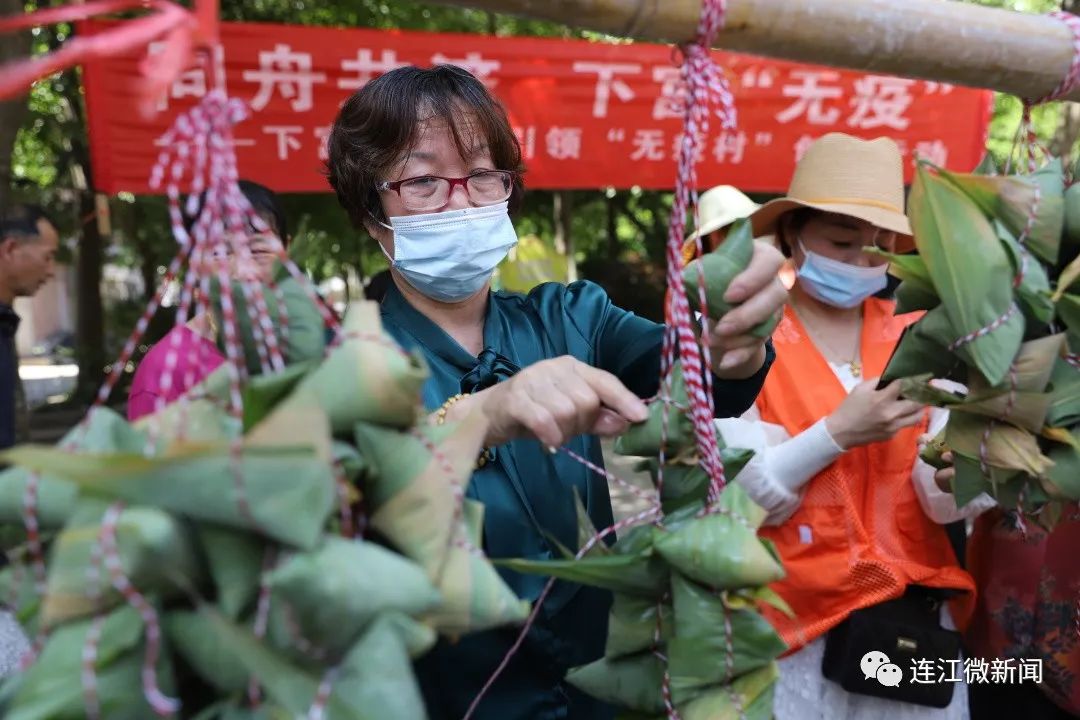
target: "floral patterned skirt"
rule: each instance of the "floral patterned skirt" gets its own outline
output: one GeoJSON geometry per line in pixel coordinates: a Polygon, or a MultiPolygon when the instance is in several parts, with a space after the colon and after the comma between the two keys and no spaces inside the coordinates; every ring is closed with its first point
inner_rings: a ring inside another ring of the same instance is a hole
{"type": "Polygon", "coordinates": [[[1080,714],[1080,597],[1080,508],[1073,504],[1065,510],[1059,524],[1049,534],[1029,521],[1021,531],[1010,513],[995,509],[978,517],[968,545],[968,568],[976,582],[978,595],[975,613],[966,636],[968,652],[975,658],[1010,658],[1042,661],[1042,689],[1052,701],[1070,713],[1080,714]]]}

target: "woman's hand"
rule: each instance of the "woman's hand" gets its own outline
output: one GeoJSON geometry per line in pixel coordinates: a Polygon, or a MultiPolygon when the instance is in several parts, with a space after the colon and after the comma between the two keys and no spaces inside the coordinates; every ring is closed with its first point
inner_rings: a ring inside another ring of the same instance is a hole
{"type": "MultiPolygon", "coordinates": [[[[941,462],[947,463],[947,467],[936,469],[934,476],[935,485],[943,492],[953,494],[953,483],[956,473],[953,454],[949,449],[940,454],[941,462]]],[[[918,440],[919,448],[921,453],[924,447],[934,440],[934,436],[928,434],[924,434],[918,440]]]]}
{"type": "Polygon", "coordinates": [[[784,261],[782,254],[773,245],[757,239],[754,244],[754,252],[748,267],[733,279],[724,296],[724,301],[739,304],[723,317],[717,325],[711,329],[707,340],[712,351],[712,370],[719,378],[740,379],[752,376],[760,369],[765,359],[767,338],[761,338],[748,334],[752,328],[780,312],[787,298],[787,291],[779,279],[779,273],[784,261]]]}
{"type": "MultiPolygon", "coordinates": [[[[943,492],[953,492],[953,480],[956,476],[956,468],[955,461],[952,450],[945,450],[941,455],[941,461],[947,465],[944,467],[936,467],[934,473],[934,485],[943,492]]],[[[927,433],[919,436],[919,453],[921,454],[926,447],[932,443],[934,439],[933,435],[927,433]]]]}
{"type": "Polygon", "coordinates": [[[953,464],[954,460],[953,455],[951,451],[947,451],[941,455],[943,461],[949,463],[948,467],[936,471],[934,477],[935,483],[942,492],[953,493],[953,481],[956,475],[956,470],[953,464]]]}
{"type": "Polygon", "coordinates": [[[856,386],[836,411],[826,419],[826,427],[838,445],[845,450],[862,445],[888,440],[900,430],[918,423],[923,416],[924,406],[918,403],[900,399],[900,381],[895,381],[880,391],[876,389],[878,379],[871,379],[856,386]]]}
{"type": "Polygon", "coordinates": [[[560,447],[569,439],[580,434],[611,436],[621,434],[632,423],[644,421],[649,415],[645,403],[621,383],[614,375],[581,362],[569,356],[539,362],[525,368],[509,379],[470,397],[467,403],[457,402],[452,409],[465,404],[468,408],[481,407],[489,423],[486,445],[492,447],[523,437],[533,437],[550,447],[560,447]]]}

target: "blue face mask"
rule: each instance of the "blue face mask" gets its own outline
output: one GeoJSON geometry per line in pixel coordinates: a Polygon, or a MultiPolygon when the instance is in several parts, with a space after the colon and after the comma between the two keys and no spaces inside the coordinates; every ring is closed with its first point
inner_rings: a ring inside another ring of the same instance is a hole
{"type": "Polygon", "coordinates": [[[439,302],[460,302],[479,292],[491,276],[495,268],[517,242],[517,236],[508,214],[508,203],[504,202],[497,205],[409,216],[391,217],[390,221],[394,236],[394,257],[389,257],[394,267],[410,285],[423,295],[439,302]]]}
{"type": "Polygon", "coordinates": [[[864,267],[841,262],[807,250],[800,240],[800,247],[804,255],[804,261],[797,271],[797,278],[802,288],[812,297],[826,304],[840,308],[854,308],[873,295],[887,286],[887,265],[864,267]]]}

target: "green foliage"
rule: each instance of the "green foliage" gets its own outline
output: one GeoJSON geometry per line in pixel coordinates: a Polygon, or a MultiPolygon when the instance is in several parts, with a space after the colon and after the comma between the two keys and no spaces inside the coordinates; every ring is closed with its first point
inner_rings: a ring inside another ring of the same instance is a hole
{"type": "MultiPolygon", "coordinates": [[[[80,152],[85,146],[86,133],[80,110],[81,93],[76,72],[57,74],[34,85],[28,99],[29,113],[24,125],[18,132],[13,150],[12,169],[15,196],[54,207],[58,205],[65,208],[77,203],[73,192],[84,175],[73,171],[80,152]]],[[[37,29],[33,32],[32,51],[35,55],[44,54],[60,46],[72,34],[69,26],[62,24],[54,27],[37,29]]],[[[61,230],[73,230],[72,223],[66,221],[65,212],[53,212],[61,230]]],[[[35,9],[36,3],[28,3],[27,10],[35,9]]]]}
{"type": "MultiPolygon", "coordinates": [[[[1007,162],[1014,147],[1017,131],[1021,120],[1022,104],[1018,98],[995,92],[993,114],[987,141],[988,150],[998,168],[1003,167],[1007,162]]],[[[1064,107],[1059,103],[1033,108],[1032,119],[1037,135],[1044,144],[1049,144],[1053,139],[1062,121],[1064,107]]],[[[973,168],[963,168],[965,172],[973,168]]]]}

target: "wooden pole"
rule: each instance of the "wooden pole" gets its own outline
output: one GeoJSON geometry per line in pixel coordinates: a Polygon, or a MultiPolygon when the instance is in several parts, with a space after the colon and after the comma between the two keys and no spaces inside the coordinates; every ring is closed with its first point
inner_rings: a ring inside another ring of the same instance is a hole
{"type": "MultiPolygon", "coordinates": [[[[990,89],[1022,97],[1039,98],[1054,90],[1065,76],[1073,56],[1073,36],[1067,26],[1054,18],[947,0],[728,0],[726,27],[715,40],[718,48],[780,59],[990,89]]],[[[676,43],[695,37],[702,0],[435,0],[443,4],[458,5],[559,22],[572,18],[575,26],[617,36],[676,43]]],[[[1080,101],[1080,89],[1066,98],[1080,101]]]]}

